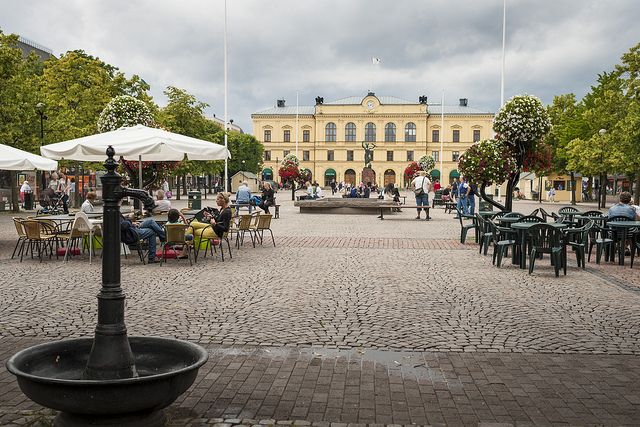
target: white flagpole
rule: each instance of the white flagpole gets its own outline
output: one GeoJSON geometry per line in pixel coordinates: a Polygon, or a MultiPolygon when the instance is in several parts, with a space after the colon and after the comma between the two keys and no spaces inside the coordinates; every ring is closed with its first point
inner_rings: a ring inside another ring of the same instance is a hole
{"type": "Polygon", "coordinates": [[[299,126],[298,122],[299,118],[299,91],[296,91],[296,120],[295,124],[296,128],[295,137],[295,149],[296,157],[299,158],[298,155],[298,150],[299,126]]]}
{"type": "Polygon", "coordinates": [[[442,92],[441,109],[441,124],[440,147],[440,172],[441,176],[440,177],[441,183],[444,183],[443,178],[444,180],[443,161],[443,144],[445,131],[444,130],[444,112],[445,92],[443,88],[442,92]]]}
{"type": "Polygon", "coordinates": [[[504,91],[505,69],[505,56],[506,34],[506,0],[503,0],[503,23],[502,46],[502,59],[501,82],[501,94],[500,109],[504,103],[504,91]]]}
{"type": "MultiPolygon", "coordinates": [[[[224,5],[224,123],[225,121],[224,130],[225,128],[224,137],[224,144],[226,149],[228,149],[228,112],[227,105],[228,107],[227,78],[227,1],[225,0],[224,5]]],[[[225,192],[229,192],[228,164],[228,156],[225,160],[225,192]]]]}

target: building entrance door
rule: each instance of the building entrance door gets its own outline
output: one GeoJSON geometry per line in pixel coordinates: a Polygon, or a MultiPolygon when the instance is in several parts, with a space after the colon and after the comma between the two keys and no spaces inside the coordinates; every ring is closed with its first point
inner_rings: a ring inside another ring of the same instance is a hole
{"type": "Polygon", "coordinates": [[[389,169],[385,171],[384,176],[384,184],[385,188],[388,184],[395,184],[396,180],[396,176],[395,171],[389,169]]]}
{"type": "Polygon", "coordinates": [[[349,169],[345,171],[344,179],[345,183],[349,184],[353,185],[352,186],[356,184],[356,174],[354,170],[353,169],[349,169]]]}

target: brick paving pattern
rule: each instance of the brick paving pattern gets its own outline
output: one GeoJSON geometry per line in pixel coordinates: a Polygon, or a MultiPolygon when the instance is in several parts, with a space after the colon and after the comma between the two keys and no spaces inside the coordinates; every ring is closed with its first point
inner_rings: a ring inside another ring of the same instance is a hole
{"type": "MultiPolygon", "coordinates": [[[[190,268],[188,263],[144,266],[132,257],[123,261],[123,286],[127,294],[127,326],[131,335],[171,336],[204,344],[211,354],[192,389],[168,409],[171,425],[244,425],[294,422],[298,425],[428,424],[469,425],[499,423],[522,425],[573,424],[640,425],[640,274],[626,266],[589,263],[584,271],[571,260],[567,277],[556,278],[546,258],[531,276],[507,262],[503,269],[492,267],[490,258],[479,255],[471,233],[466,244],[459,244],[459,224],[440,210],[432,211],[433,221],[413,221],[414,212],[406,211],[381,221],[373,216],[300,215],[288,200],[280,200],[282,218],[272,223],[277,244],[253,248],[248,240],[231,260],[207,259],[190,268]]],[[[28,345],[54,339],[92,335],[96,319],[95,296],[99,288],[100,265],[80,258],[65,264],[60,261],[9,260],[14,241],[9,215],[0,216],[0,361],[28,345]]],[[[14,377],[0,370],[0,425],[51,420],[52,413],[27,400],[20,392],[14,377]]],[[[521,204],[521,211],[528,212],[539,205],[521,204]]]]}

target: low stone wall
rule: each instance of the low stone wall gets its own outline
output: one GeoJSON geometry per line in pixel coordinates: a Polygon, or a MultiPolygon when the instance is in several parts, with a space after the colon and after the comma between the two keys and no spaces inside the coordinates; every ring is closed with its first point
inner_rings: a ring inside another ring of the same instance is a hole
{"type": "Polygon", "coordinates": [[[320,213],[343,214],[370,214],[374,213],[379,214],[382,212],[390,212],[393,206],[387,201],[369,198],[322,198],[324,199],[306,200],[295,201],[293,205],[299,207],[301,213],[320,213]]]}

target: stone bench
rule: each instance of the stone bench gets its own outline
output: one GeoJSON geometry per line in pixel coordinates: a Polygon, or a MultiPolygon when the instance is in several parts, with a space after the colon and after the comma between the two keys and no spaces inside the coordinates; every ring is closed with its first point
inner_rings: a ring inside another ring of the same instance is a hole
{"type": "MultiPolygon", "coordinates": [[[[393,209],[408,208],[417,208],[418,206],[414,205],[406,205],[378,199],[356,198],[324,198],[322,199],[294,201],[294,206],[299,207],[301,213],[319,213],[342,214],[370,214],[374,213],[379,215],[380,219],[384,219],[384,213],[390,213],[393,209]]],[[[427,212],[427,219],[430,219],[429,212],[429,206],[419,206],[427,212]]]]}

